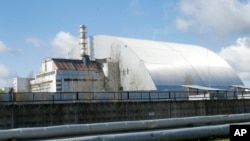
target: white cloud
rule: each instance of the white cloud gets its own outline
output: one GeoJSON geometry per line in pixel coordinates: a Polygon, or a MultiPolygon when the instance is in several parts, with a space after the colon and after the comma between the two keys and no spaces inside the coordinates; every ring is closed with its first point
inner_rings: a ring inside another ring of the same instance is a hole
{"type": "Polygon", "coordinates": [[[179,30],[186,30],[192,28],[196,29],[199,32],[214,32],[219,34],[242,33],[250,33],[250,2],[248,1],[243,2],[238,0],[181,0],[178,6],[179,11],[180,15],[176,18],[175,25],[179,30]]]}
{"type": "Polygon", "coordinates": [[[7,49],[7,48],[4,43],[0,41],[0,53],[2,53],[6,51],[7,49]]]}
{"type": "Polygon", "coordinates": [[[78,37],[76,37],[67,32],[65,32],[61,31],[61,33],[60,31],[52,41],[51,43],[54,48],[53,55],[56,57],[63,57],[65,58],[68,54],[70,50],[76,46],[78,46],[78,39],[79,41],[78,37]]]}
{"type": "Polygon", "coordinates": [[[250,67],[249,62],[250,64],[250,38],[246,37],[242,37],[244,38],[238,38],[237,40],[234,44],[227,47],[222,48],[220,52],[219,51],[219,55],[225,59],[235,70],[238,73],[242,80],[246,81],[250,81],[250,67]]]}
{"type": "Polygon", "coordinates": [[[178,30],[187,31],[189,27],[193,25],[195,23],[192,21],[185,20],[179,17],[178,17],[175,22],[176,26],[178,30]]]}
{"type": "Polygon", "coordinates": [[[14,49],[8,48],[1,40],[0,42],[0,54],[3,53],[14,54],[18,54],[19,52],[19,51],[14,49]]]}
{"type": "Polygon", "coordinates": [[[0,65],[0,73],[1,71],[0,76],[0,87],[7,87],[5,86],[9,87],[12,86],[12,81],[15,75],[12,71],[5,66],[1,64],[0,65]]]}
{"type": "Polygon", "coordinates": [[[31,44],[36,47],[40,47],[42,43],[40,39],[33,37],[28,37],[26,40],[27,43],[31,44]]]}

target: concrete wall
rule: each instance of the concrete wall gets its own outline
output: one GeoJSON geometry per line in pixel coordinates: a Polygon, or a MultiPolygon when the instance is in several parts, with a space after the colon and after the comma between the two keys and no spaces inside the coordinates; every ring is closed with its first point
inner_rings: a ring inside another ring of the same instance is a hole
{"type": "Polygon", "coordinates": [[[182,117],[199,116],[212,115],[231,114],[246,113],[250,113],[250,100],[244,99],[246,100],[215,100],[193,101],[173,101],[151,102],[116,102],[88,103],[54,104],[38,104],[16,105],[0,105],[0,129],[6,129],[22,127],[32,127],[47,126],[67,124],[73,124],[94,123],[101,122],[124,121],[151,119],[167,118],[182,117]]]}
{"type": "Polygon", "coordinates": [[[30,80],[32,80],[32,78],[24,78],[16,77],[15,79],[14,77],[13,83],[13,87],[15,92],[29,92],[30,90],[30,80]]]}

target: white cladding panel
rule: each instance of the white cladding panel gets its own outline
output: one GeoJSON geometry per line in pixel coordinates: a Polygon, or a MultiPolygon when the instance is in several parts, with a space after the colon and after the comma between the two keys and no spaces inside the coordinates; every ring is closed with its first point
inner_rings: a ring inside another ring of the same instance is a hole
{"type": "MultiPolygon", "coordinates": [[[[89,38],[88,42],[89,46],[90,58],[95,59],[101,59],[106,58],[110,61],[120,61],[121,83],[125,90],[159,90],[180,89],[180,85],[186,84],[186,79],[190,79],[189,83],[197,85],[212,87],[223,88],[236,84],[243,85],[241,80],[228,63],[216,54],[205,48],[198,46],[163,42],[151,41],[107,36],[106,36],[94,36],[89,38]]],[[[79,52],[74,51],[70,53],[72,57],[79,56],[79,52]]]]}
{"type": "Polygon", "coordinates": [[[29,88],[29,81],[32,79],[28,78],[24,78],[16,77],[18,78],[14,78],[13,83],[13,87],[15,92],[29,92],[30,91],[29,88]]]}

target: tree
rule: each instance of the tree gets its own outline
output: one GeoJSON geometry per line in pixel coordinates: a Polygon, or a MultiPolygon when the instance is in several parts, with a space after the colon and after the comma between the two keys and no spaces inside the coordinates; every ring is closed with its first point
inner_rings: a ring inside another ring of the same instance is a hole
{"type": "MultiPolygon", "coordinates": [[[[183,85],[193,85],[193,79],[191,74],[187,73],[186,73],[183,81],[183,85]]],[[[184,91],[187,92],[187,95],[190,95],[189,88],[184,88],[184,91]]]]}
{"type": "Polygon", "coordinates": [[[0,90],[0,94],[5,93],[1,88],[0,90]]]}

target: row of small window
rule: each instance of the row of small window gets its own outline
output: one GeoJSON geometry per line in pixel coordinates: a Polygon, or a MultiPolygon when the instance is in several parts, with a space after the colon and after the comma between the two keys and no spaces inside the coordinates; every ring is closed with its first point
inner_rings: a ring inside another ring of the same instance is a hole
{"type": "MultiPolygon", "coordinates": [[[[97,81],[97,79],[71,79],[68,78],[64,79],[64,81],[97,81]]],[[[61,84],[63,82],[59,79],[57,79],[56,82],[57,84],[61,84]]]]}
{"type": "Polygon", "coordinates": [[[55,71],[51,71],[53,72],[44,73],[37,75],[38,79],[40,77],[43,77],[55,74],[55,71]]]}
{"type": "Polygon", "coordinates": [[[57,88],[57,90],[56,88],[57,92],[62,91],[62,88],[57,88]]]}
{"type": "Polygon", "coordinates": [[[56,82],[56,90],[57,92],[61,92],[62,90],[62,83],[60,79],[57,79],[56,82]]]}
{"type": "Polygon", "coordinates": [[[49,91],[51,89],[49,88],[32,88],[31,91],[34,92],[42,92],[49,91]]]}
{"type": "Polygon", "coordinates": [[[43,84],[39,85],[31,85],[31,88],[47,88],[45,87],[50,88],[50,84],[43,84]]]}
{"type": "Polygon", "coordinates": [[[64,81],[97,81],[97,79],[64,79],[64,81]]]}

